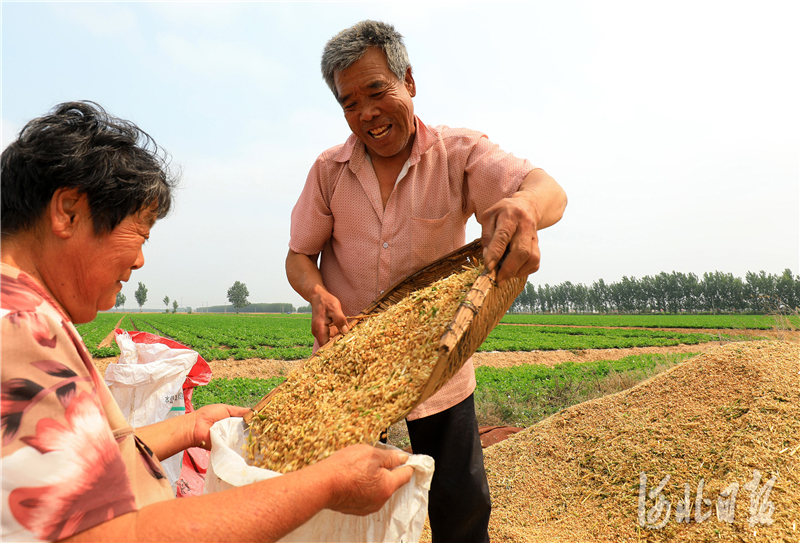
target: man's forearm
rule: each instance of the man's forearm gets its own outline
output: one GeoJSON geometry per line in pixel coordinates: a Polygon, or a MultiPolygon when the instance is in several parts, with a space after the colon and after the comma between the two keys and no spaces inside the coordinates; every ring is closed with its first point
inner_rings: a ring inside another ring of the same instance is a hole
{"type": "Polygon", "coordinates": [[[542,169],[537,168],[531,171],[523,181],[514,197],[522,197],[529,200],[536,214],[536,229],[540,230],[556,223],[562,218],[567,202],[567,196],[562,187],[548,174],[542,169]]]}
{"type": "Polygon", "coordinates": [[[320,288],[324,288],[321,273],[316,263],[317,255],[310,256],[290,250],[287,255],[285,267],[288,281],[294,290],[307,301],[311,303],[314,296],[320,288]]]}

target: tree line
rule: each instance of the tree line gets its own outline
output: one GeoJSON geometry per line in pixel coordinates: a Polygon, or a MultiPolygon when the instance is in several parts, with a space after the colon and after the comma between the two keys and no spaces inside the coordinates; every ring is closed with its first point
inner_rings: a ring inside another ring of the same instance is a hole
{"type": "Polygon", "coordinates": [[[510,311],[523,313],[607,313],[611,312],[630,313],[764,313],[796,311],[800,308],[800,275],[795,277],[788,268],[780,275],[763,272],[747,272],[744,279],[722,272],[704,273],[701,279],[693,273],[663,272],[654,276],[646,276],[640,279],[624,276],[620,282],[607,283],[600,279],[587,286],[581,283],[575,284],[568,281],[552,286],[548,284],[535,286],[528,282],[524,290],[513,302],[510,311]]]}
{"type": "MultiPolygon", "coordinates": [[[[247,308],[247,312],[264,313],[293,313],[297,309],[290,303],[252,303],[248,301],[249,291],[246,285],[240,281],[236,281],[227,291],[227,297],[237,314],[241,308],[247,308]]],[[[140,313],[148,297],[148,289],[143,283],[139,282],[138,287],[134,294],[140,313]]],[[[224,313],[228,311],[228,306],[212,306],[200,308],[200,312],[224,313]]],[[[115,308],[124,307],[126,300],[125,295],[119,292],[116,297],[115,308]]],[[[166,295],[162,301],[166,307],[166,312],[170,312],[170,298],[166,295]]],[[[172,313],[176,313],[179,305],[177,300],[172,300],[172,313]]],[[[192,307],[187,307],[188,313],[192,313],[192,307]]]]}

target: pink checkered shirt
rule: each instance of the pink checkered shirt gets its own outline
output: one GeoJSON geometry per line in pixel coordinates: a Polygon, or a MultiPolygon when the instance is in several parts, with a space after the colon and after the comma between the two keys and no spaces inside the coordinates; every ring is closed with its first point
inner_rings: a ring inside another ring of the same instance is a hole
{"type": "MultiPolygon", "coordinates": [[[[503,151],[480,132],[443,126],[427,127],[417,118],[415,139],[409,159],[383,210],[378,181],[363,143],[352,134],[345,143],[322,152],[312,167],[303,190],[292,212],[290,248],[297,253],[313,255],[321,252],[320,268],[325,288],[340,300],[344,313],[352,317],[401,279],[465,244],[465,225],[471,215],[479,216],[498,201],[513,194],[533,167],[528,161],[503,151]]],[[[441,390],[420,405],[407,417],[411,420],[435,414],[455,405],[470,395],[477,384],[471,359],[441,390]]]]}

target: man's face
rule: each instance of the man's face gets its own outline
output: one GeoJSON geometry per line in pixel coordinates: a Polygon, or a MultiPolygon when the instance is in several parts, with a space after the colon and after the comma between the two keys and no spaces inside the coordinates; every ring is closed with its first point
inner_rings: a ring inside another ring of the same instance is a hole
{"type": "Polygon", "coordinates": [[[371,157],[394,157],[407,152],[405,159],[410,153],[415,131],[412,97],[416,94],[415,85],[410,68],[406,72],[404,81],[400,81],[389,68],[387,60],[383,52],[375,48],[369,48],[363,57],[346,69],[335,73],[334,80],[341,105],[344,111],[345,117],[352,131],[366,146],[371,157]]]}

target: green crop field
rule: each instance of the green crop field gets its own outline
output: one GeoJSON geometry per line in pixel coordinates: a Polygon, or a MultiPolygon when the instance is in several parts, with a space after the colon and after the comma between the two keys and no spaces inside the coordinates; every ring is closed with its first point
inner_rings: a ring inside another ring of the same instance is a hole
{"type": "Polygon", "coordinates": [[[566,362],[550,367],[542,365],[521,365],[508,368],[479,367],[475,370],[477,382],[475,393],[476,411],[486,424],[508,424],[518,426],[527,426],[566,407],[597,397],[622,390],[665,370],[694,355],[694,353],[636,354],[617,360],[607,360],[580,363],[566,362]]]}
{"type": "MultiPolygon", "coordinates": [[[[738,329],[770,329],[769,317],[751,316],[634,316],[507,315],[480,347],[478,351],[508,351],[563,350],[661,346],[704,343],[720,337],[702,332],[702,328],[724,328],[734,333],[738,329]],[[672,330],[653,330],[652,327],[681,328],[696,328],[697,332],[689,333],[672,330]],[[549,324],[562,326],[515,326],[511,323],[549,324]],[[639,326],[635,329],[624,329],[623,326],[639,326]]],[[[256,358],[293,360],[306,358],[312,354],[313,338],[310,329],[310,315],[178,314],[154,313],[128,313],[120,325],[122,329],[144,331],[171,338],[192,348],[207,360],[256,358]]],[[[123,314],[100,313],[95,321],[78,327],[92,355],[96,357],[117,356],[120,352],[115,344],[107,348],[97,348],[98,343],[110,333],[123,314]]]]}
{"type": "Polygon", "coordinates": [[[206,405],[218,403],[248,407],[252,408],[267,394],[286,379],[285,377],[272,377],[268,379],[242,378],[238,377],[231,379],[212,379],[208,385],[195,388],[191,402],[196,409],[206,405]]]}
{"type": "MultiPolygon", "coordinates": [[[[581,363],[567,362],[551,367],[540,365],[523,365],[506,368],[476,367],[477,387],[475,391],[476,411],[480,425],[505,424],[519,426],[528,426],[561,409],[589,399],[626,389],[641,381],[665,370],[694,355],[693,353],[631,355],[621,359],[581,363]]],[[[252,407],[276,386],[285,381],[286,377],[273,377],[269,379],[236,378],[232,379],[214,379],[206,386],[196,388],[193,395],[195,409],[215,402],[252,407]]],[[[395,445],[407,446],[406,442],[395,445]]]]}
{"type": "Polygon", "coordinates": [[[310,330],[310,316],[284,315],[277,315],[159,314],[132,314],[128,316],[138,330],[169,337],[194,349],[207,360],[261,358],[292,360],[306,358],[311,355],[313,344],[313,337],[310,330]]]}
{"type": "Polygon", "coordinates": [[[692,345],[712,341],[716,337],[705,333],[685,333],[670,331],[627,329],[549,327],[506,326],[497,326],[478,350],[483,351],[518,351],[596,349],[665,346],[684,344],[692,345]]]}
{"type": "MultiPolygon", "coordinates": [[[[746,329],[767,330],[772,329],[777,325],[774,317],[766,315],[607,315],[522,314],[506,314],[500,323],[581,326],[610,327],[674,328],[723,329],[746,329]]],[[[800,319],[794,317],[792,323],[800,327],[800,319]]]]}
{"type": "MultiPolygon", "coordinates": [[[[723,338],[735,338],[736,330],[774,328],[769,317],[747,316],[729,316],[507,315],[478,350],[494,351],[572,350],[680,345],[694,345],[723,338]],[[703,329],[730,329],[729,335],[704,333],[703,329]],[[672,330],[654,330],[660,328],[697,328],[696,332],[672,330]],[[531,323],[543,326],[517,326],[510,323],[531,323]]],[[[627,388],[678,363],[690,354],[664,353],[629,357],[614,361],[560,364],[552,368],[541,366],[521,366],[510,368],[479,367],[476,371],[478,382],[475,398],[480,425],[509,424],[526,426],[569,405],[627,388]]],[[[207,360],[258,358],[295,360],[310,357],[313,341],[310,328],[310,315],[180,314],[152,313],[102,313],[92,322],[78,327],[94,357],[119,355],[116,345],[101,349],[96,346],[111,332],[123,316],[120,328],[148,332],[171,338],[192,348],[207,360]]],[[[286,378],[278,375],[269,379],[213,379],[209,385],[196,388],[194,395],[195,407],[217,402],[251,406],[286,378]]]]}
{"type": "Polygon", "coordinates": [[[98,348],[98,344],[101,342],[114,330],[115,326],[123,316],[123,314],[109,313],[98,313],[97,317],[91,322],[75,326],[81,335],[87,348],[92,356],[98,358],[115,356],[119,356],[120,352],[115,342],[109,347],[98,348]]]}

